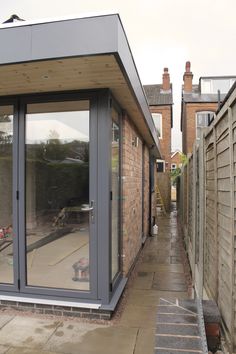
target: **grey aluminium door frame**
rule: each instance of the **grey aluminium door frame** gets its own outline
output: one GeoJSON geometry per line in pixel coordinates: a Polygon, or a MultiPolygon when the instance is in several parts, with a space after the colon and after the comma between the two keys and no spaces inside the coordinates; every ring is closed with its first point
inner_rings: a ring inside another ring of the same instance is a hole
{"type": "Polygon", "coordinates": [[[98,124],[97,105],[97,98],[95,93],[74,92],[70,93],[62,93],[35,95],[23,96],[20,100],[19,129],[19,186],[19,256],[20,264],[19,270],[20,278],[20,290],[21,294],[29,294],[43,296],[51,296],[60,298],[97,299],[97,234],[97,224],[98,220],[97,213],[97,143],[97,128],[98,124]],[[31,286],[27,285],[26,264],[26,255],[25,224],[26,217],[25,212],[25,120],[27,104],[36,103],[40,103],[68,101],[72,101],[73,100],[90,100],[90,142],[89,146],[90,160],[90,201],[94,200],[95,209],[94,212],[94,222],[90,221],[90,291],[85,291],[51,288],[31,286]]]}
{"type": "Polygon", "coordinates": [[[19,283],[18,279],[19,269],[18,244],[19,242],[18,235],[19,237],[18,226],[18,205],[17,201],[18,195],[18,172],[17,174],[18,166],[18,155],[17,157],[18,151],[18,124],[19,120],[18,113],[18,103],[17,99],[13,98],[0,98],[0,106],[13,106],[13,140],[12,163],[12,169],[13,167],[12,176],[13,176],[12,181],[12,208],[13,216],[12,214],[13,228],[13,270],[14,268],[13,275],[13,284],[6,284],[0,283],[0,290],[7,292],[19,292],[19,283]]]}
{"type": "MultiPolygon", "coordinates": [[[[114,108],[118,114],[119,134],[119,195],[119,206],[118,210],[119,216],[119,231],[118,229],[119,245],[118,263],[119,269],[113,280],[111,276],[112,260],[112,255],[111,257],[112,251],[112,201],[110,197],[110,208],[109,222],[110,224],[109,229],[110,235],[109,242],[110,252],[109,250],[110,258],[110,276],[109,274],[110,280],[110,293],[114,293],[121,279],[121,258],[122,260],[121,253],[122,249],[121,238],[122,216],[122,199],[121,201],[122,193],[122,170],[123,162],[122,164],[123,148],[122,150],[123,142],[123,128],[122,115],[122,111],[119,105],[110,92],[109,99],[110,117],[110,125],[109,123],[110,131],[109,135],[110,143],[109,150],[111,146],[112,136],[112,108],[114,108]]],[[[110,177],[109,185],[110,187],[110,196],[111,196],[112,181],[111,164],[109,169],[110,177]]],[[[111,159],[110,162],[111,163],[111,159]]]]}

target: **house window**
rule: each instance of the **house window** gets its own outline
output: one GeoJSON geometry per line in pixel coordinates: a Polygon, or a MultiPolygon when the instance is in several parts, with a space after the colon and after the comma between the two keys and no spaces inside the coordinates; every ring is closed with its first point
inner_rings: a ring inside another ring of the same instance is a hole
{"type": "Polygon", "coordinates": [[[201,88],[201,93],[206,94],[210,93],[215,94],[219,93],[218,92],[218,90],[222,93],[226,94],[229,90],[235,81],[235,77],[222,78],[218,77],[215,78],[201,78],[200,82],[201,88]]]}
{"type": "Polygon", "coordinates": [[[198,140],[200,139],[201,129],[206,127],[210,125],[210,124],[213,120],[215,116],[215,113],[213,112],[207,111],[204,111],[196,113],[196,139],[198,140]]]}
{"type": "Polygon", "coordinates": [[[177,164],[176,163],[172,163],[171,166],[171,171],[175,170],[177,168],[177,164]]]}
{"type": "Polygon", "coordinates": [[[165,161],[163,160],[156,160],[157,166],[157,170],[158,174],[160,172],[165,172],[165,161]]]}
{"type": "Polygon", "coordinates": [[[159,139],[162,139],[162,114],[158,113],[153,113],[152,115],[155,127],[157,131],[159,139]]]}

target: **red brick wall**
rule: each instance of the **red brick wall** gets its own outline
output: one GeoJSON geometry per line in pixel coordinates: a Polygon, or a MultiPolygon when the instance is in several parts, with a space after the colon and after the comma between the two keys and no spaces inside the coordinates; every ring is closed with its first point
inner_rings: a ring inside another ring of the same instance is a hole
{"type": "Polygon", "coordinates": [[[123,246],[122,254],[123,256],[123,273],[127,274],[131,267],[142,245],[142,141],[134,126],[126,115],[123,120],[123,198],[123,226],[122,224],[123,246]],[[139,138],[139,142],[138,147],[132,145],[132,141],[137,135],[139,138]]]}
{"type": "Polygon", "coordinates": [[[182,164],[181,154],[178,152],[171,158],[171,164],[174,163],[178,166],[177,167],[181,164],[182,164]]]}
{"type": "Polygon", "coordinates": [[[215,112],[218,108],[218,104],[216,103],[188,103],[183,105],[183,124],[182,139],[183,147],[182,145],[183,153],[186,155],[191,154],[193,149],[193,144],[196,138],[196,113],[202,111],[211,111],[215,112]]]}
{"type": "Polygon", "coordinates": [[[163,159],[167,162],[166,166],[166,170],[168,171],[170,170],[171,156],[171,106],[149,106],[151,113],[158,113],[162,114],[162,137],[160,140],[161,151],[163,159]]]}

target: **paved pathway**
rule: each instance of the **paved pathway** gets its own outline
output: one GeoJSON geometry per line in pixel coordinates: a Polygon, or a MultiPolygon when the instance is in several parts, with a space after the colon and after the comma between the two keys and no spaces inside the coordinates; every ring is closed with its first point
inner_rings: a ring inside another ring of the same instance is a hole
{"type": "Polygon", "coordinates": [[[147,241],[140,260],[129,283],[117,314],[113,321],[102,323],[86,323],[79,320],[65,320],[60,318],[31,315],[12,314],[5,311],[0,313],[0,353],[15,354],[51,354],[55,353],[78,354],[152,354],[154,353],[157,306],[161,297],[168,300],[183,299],[188,298],[186,278],[183,265],[184,257],[181,240],[178,234],[176,217],[176,213],[174,210],[169,216],[160,218],[158,222],[159,226],[158,236],[152,238],[147,241]]]}

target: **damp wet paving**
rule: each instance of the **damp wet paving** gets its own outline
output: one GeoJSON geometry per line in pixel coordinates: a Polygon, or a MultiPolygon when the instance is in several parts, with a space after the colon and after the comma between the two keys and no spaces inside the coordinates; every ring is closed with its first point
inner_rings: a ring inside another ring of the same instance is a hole
{"type": "MultiPolygon", "coordinates": [[[[54,354],[58,353],[71,354],[153,354],[155,343],[155,337],[157,322],[157,307],[161,299],[166,299],[172,301],[188,298],[188,286],[185,265],[185,255],[182,240],[182,236],[178,228],[176,211],[174,207],[172,212],[166,216],[160,215],[158,219],[158,235],[148,239],[142,251],[141,258],[134,271],[134,275],[128,283],[124,298],[118,310],[119,314],[114,320],[101,323],[89,322],[83,322],[78,319],[44,318],[32,315],[12,315],[5,313],[0,315],[0,354],[54,354]]],[[[194,321],[190,315],[188,321],[194,321]]],[[[178,321],[180,314],[174,319],[178,321]]]]}

